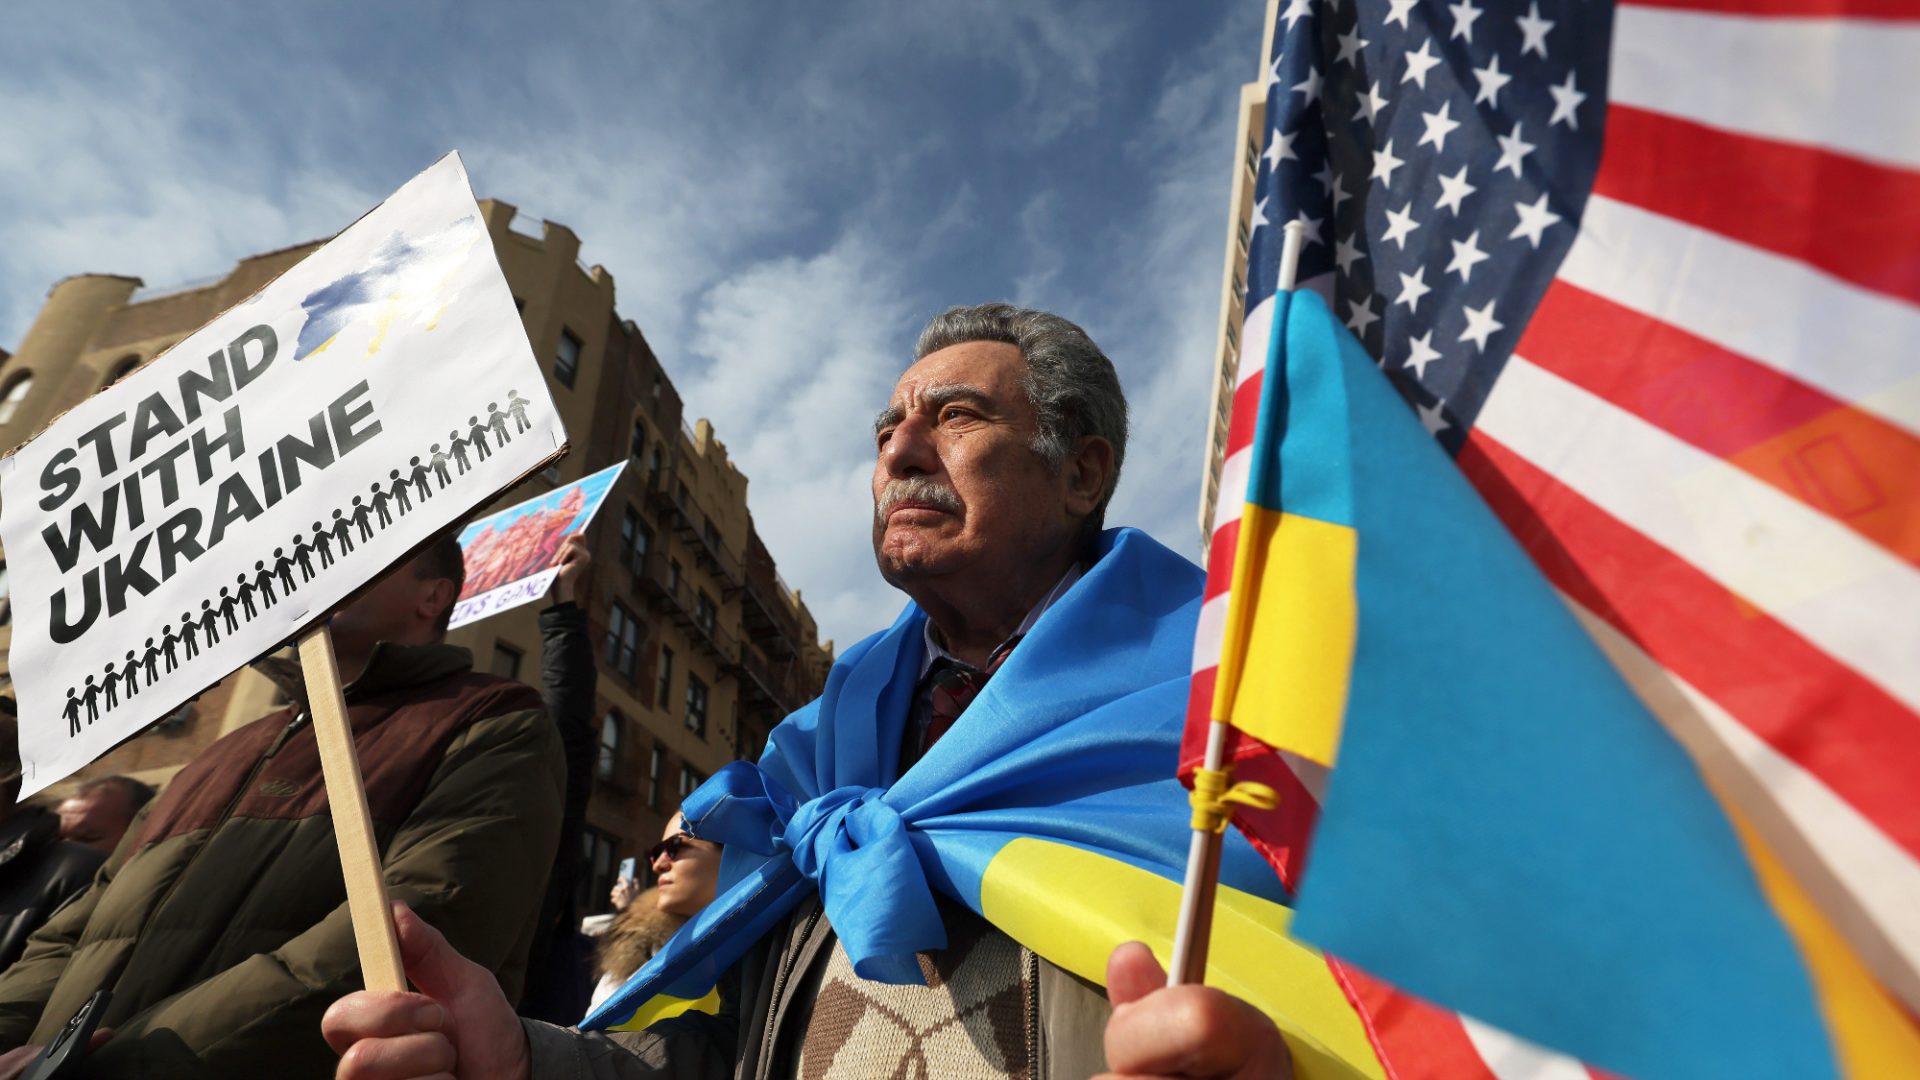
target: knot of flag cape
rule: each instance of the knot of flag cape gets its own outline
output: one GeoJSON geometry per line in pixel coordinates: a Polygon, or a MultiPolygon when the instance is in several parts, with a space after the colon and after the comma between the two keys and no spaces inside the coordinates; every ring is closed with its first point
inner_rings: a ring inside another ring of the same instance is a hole
{"type": "Polygon", "coordinates": [[[702,837],[770,859],[784,855],[799,873],[820,892],[825,910],[859,976],[889,983],[919,983],[924,980],[915,953],[946,946],[946,934],[929,883],[899,812],[883,799],[883,789],[847,784],[800,803],[756,764],[740,761],[723,768],[683,809],[702,837]]]}
{"type": "MultiPolygon", "coordinates": [[[[1169,952],[1189,836],[1188,794],[1175,777],[1202,580],[1197,567],[1133,529],[1105,533],[1085,574],[1036,623],[947,735],[902,774],[899,755],[923,658],[925,613],[910,604],[891,628],[852,647],[835,663],[822,696],[777,725],[759,762],[735,762],[692,793],[681,808],[691,832],[724,845],[717,899],[581,1024],[585,1028],[641,1028],[692,1008],[712,1008],[719,977],[814,890],[857,974],[882,983],[919,983],[917,953],[947,944],[936,895],[964,906],[1049,962],[1103,984],[1107,956],[1121,941],[1144,940],[1164,959],[1169,952]]],[[[1250,845],[1233,835],[1223,853],[1212,984],[1252,1001],[1273,1017],[1290,1043],[1301,1076],[1382,1076],[1355,1011],[1319,956],[1287,938],[1281,885],[1250,845]]]]}

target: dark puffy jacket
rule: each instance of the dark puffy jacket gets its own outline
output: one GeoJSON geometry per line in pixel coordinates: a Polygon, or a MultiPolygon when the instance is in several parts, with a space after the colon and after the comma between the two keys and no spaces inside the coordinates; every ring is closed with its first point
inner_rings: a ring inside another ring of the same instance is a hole
{"type": "MultiPolygon", "coordinates": [[[[319,1018],[331,1001],[363,985],[313,732],[298,704],[224,736],[183,769],[105,865],[95,885],[33,936],[21,961],[0,978],[0,1044],[44,1043],[97,987],[115,992],[102,1024],[116,1030],[112,1040],[85,1060],[83,1076],[217,1076],[332,1077],[337,1060],[320,1036],[319,1018]]],[[[494,972],[509,995],[517,993],[558,831],[562,782],[559,743],[530,687],[470,671],[468,650],[441,645],[406,647],[382,643],[345,696],[389,891],[446,934],[461,952],[494,972]]],[[[273,660],[260,666],[300,703],[305,693],[294,664],[273,660]]]]}
{"type": "Polygon", "coordinates": [[[106,856],[93,848],[59,839],[59,818],[40,806],[21,806],[0,827],[0,970],[18,960],[30,934],[41,926],[52,914],[87,888],[106,856]]]}

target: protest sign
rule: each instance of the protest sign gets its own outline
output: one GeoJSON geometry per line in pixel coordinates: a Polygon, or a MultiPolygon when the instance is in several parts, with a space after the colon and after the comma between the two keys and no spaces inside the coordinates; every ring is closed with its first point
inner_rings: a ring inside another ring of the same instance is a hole
{"type": "Polygon", "coordinates": [[[467,525],[458,538],[465,558],[466,582],[450,620],[450,629],[543,598],[557,576],[561,545],[569,535],[587,528],[626,465],[624,461],[467,525]]]}
{"type": "Polygon", "coordinates": [[[0,462],[0,529],[14,583],[11,666],[18,699],[24,795],[42,789],[153,722],[248,661],[278,646],[427,540],[563,451],[566,439],[457,155],[449,155],[283,275],[146,365],[71,410],[0,462]]]}

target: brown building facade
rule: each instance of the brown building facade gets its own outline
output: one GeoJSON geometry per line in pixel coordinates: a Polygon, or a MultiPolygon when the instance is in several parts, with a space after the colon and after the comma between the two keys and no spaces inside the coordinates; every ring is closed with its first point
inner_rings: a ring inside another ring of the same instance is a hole
{"type": "MultiPolygon", "coordinates": [[[[757,755],[778,719],[819,693],[832,657],[799,593],[783,583],[747,509],[747,481],[706,419],[688,425],[679,393],[635,324],[618,315],[612,274],[577,260],[581,241],[562,224],[523,221],[512,205],[490,200],[481,203],[491,238],[573,445],[570,456],[475,515],[518,502],[624,459],[629,464],[587,533],[596,572],[587,605],[600,673],[594,723],[599,739],[579,893],[586,911],[603,910],[618,859],[637,855],[657,839],[683,794],[729,760],[757,755]]],[[[17,446],[59,415],[248,296],[319,246],[314,243],[245,258],[218,280],[148,291],[137,278],[87,273],[59,281],[12,356],[0,351],[0,448],[17,446]]],[[[208,743],[284,703],[266,679],[243,669],[54,789],[54,796],[86,777],[120,772],[161,785],[208,743]]],[[[539,685],[541,648],[536,604],[456,629],[448,640],[473,650],[476,667],[539,685]]],[[[0,650],[10,643],[11,625],[0,625],[0,650]]]]}

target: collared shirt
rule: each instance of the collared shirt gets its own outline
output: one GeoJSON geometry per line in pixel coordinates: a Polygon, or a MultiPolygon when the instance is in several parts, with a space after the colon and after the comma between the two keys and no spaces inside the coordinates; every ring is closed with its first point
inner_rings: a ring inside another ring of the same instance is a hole
{"type": "MultiPolygon", "coordinates": [[[[1012,634],[992,652],[997,653],[1005,649],[1029,632],[1043,614],[1067,592],[1084,573],[1085,564],[1075,563],[1056,584],[1028,613],[1012,634]]],[[[942,646],[938,639],[933,621],[929,619],[923,626],[925,647],[919,675],[922,679],[937,660],[945,659],[961,664],[965,664],[942,646]]]]}
{"type": "MultiPolygon", "coordinates": [[[[932,679],[928,676],[938,662],[945,667],[957,667],[978,670],[960,660],[943,647],[937,638],[931,619],[922,627],[925,645],[907,730],[901,744],[900,770],[904,772],[925,750],[927,729],[932,713],[932,679]]],[[[1085,565],[1076,563],[1028,613],[1012,634],[989,655],[996,656],[1015,647],[1037,622],[1041,616],[1069,590],[1083,574],[1085,565]]]]}

